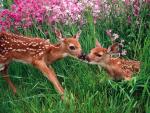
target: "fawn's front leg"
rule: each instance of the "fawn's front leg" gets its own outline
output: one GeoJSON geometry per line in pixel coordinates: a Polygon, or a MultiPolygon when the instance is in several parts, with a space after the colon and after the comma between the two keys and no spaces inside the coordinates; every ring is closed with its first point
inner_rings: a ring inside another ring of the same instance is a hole
{"type": "Polygon", "coordinates": [[[51,81],[55,88],[59,93],[59,94],[63,96],[62,97],[63,99],[64,90],[58,80],[57,77],[52,68],[48,68],[48,67],[45,63],[44,61],[40,60],[36,61],[34,61],[34,65],[41,71],[42,71],[43,74],[47,76],[45,77],[49,78],[47,79],[51,81]]]}

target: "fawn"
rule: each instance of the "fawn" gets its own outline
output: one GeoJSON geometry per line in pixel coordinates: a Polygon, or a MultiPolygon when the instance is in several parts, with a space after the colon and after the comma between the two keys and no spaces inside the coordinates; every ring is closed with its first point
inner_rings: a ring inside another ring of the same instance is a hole
{"type": "Polygon", "coordinates": [[[60,31],[55,29],[55,33],[57,38],[58,38],[60,43],[54,45],[50,43],[49,42],[49,41],[39,38],[34,38],[22,36],[11,33],[5,32],[1,32],[0,35],[0,71],[3,77],[9,85],[15,94],[16,92],[16,88],[10,79],[7,72],[9,64],[12,60],[16,60],[21,62],[31,64],[40,70],[48,79],[53,84],[55,88],[58,92],[60,94],[63,96],[64,92],[64,90],[58,80],[54,71],[51,66],[48,69],[48,65],[53,63],[53,62],[63,58],[67,56],[79,57],[82,55],[82,51],[81,46],[78,40],[80,36],[80,34],[79,32],[75,35],[71,37],[65,38],[62,35],[60,31]]]}
{"type": "Polygon", "coordinates": [[[98,64],[104,68],[107,72],[113,79],[118,79],[116,80],[121,79],[130,80],[132,76],[133,73],[135,72],[139,72],[140,68],[140,62],[138,61],[131,60],[127,60],[119,58],[120,57],[115,58],[111,56],[113,53],[117,53],[118,50],[117,50],[119,46],[119,43],[115,43],[111,46],[108,48],[103,48],[99,42],[97,40],[96,43],[96,47],[92,49],[90,53],[86,56],[82,58],[85,59],[91,64],[98,64]]]}

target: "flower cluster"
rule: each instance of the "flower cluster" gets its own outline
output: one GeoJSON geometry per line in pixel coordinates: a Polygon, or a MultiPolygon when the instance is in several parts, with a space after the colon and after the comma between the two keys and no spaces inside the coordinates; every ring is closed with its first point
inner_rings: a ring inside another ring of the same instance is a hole
{"type": "Polygon", "coordinates": [[[33,19],[38,22],[42,22],[44,18],[43,17],[43,13],[44,15],[45,11],[42,7],[43,2],[40,0],[22,0],[24,1],[18,0],[14,0],[14,4],[11,6],[10,10],[6,9],[2,10],[0,14],[1,20],[0,19],[1,30],[4,30],[9,28],[13,26],[15,28],[22,27],[24,28],[29,26],[33,24],[33,19]]]}
{"type": "MultiPolygon", "coordinates": [[[[86,10],[91,11],[92,16],[93,14],[94,21],[95,23],[97,19],[100,18],[100,13],[108,15],[111,10],[111,6],[109,2],[110,1],[104,0],[14,0],[14,4],[12,4],[9,10],[7,9],[0,9],[0,30],[3,30],[10,29],[12,26],[14,30],[20,28],[18,27],[25,28],[32,26],[35,22],[39,24],[40,23],[46,22],[47,24],[51,24],[56,22],[60,22],[66,24],[78,22],[82,24],[84,22],[84,15],[83,15],[86,10]]],[[[136,16],[138,16],[140,11],[140,4],[139,0],[123,0],[127,6],[133,5],[133,14],[136,16]]],[[[118,0],[112,0],[111,2],[114,4],[119,4],[118,0]]],[[[144,2],[149,3],[149,0],[143,0],[144,2]]],[[[119,12],[121,12],[120,8],[118,8],[119,12]]],[[[130,15],[128,19],[130,22],[130,15]]]]}
{"type": "Polygon", "coordinates": [[[16,29],[19,27],[25,28],[30,26],[33,25],[34,22],[43,23],[41,22],[46,22],[50,24],[54,22],[61,22],[66,24],[79,21],[80,22],[82,22],[83,16],[83,12],[88,9],[91,9],[92,13],[95,18],[98,17],[100,10],[100,4],[101,6],[100,0],[14,0],[14,4],[11,5],[10,10],[6,9],[2,10],[0,13],[0,29],[3,30],[8,29],[12,27],[16,29]]]}
{"type": "Polygon", "coordinates": [[[142,1],[138,0],[122,0],[125,2],[126,6],[128,6],[129,8],[129,6],[133,7],[133,12],[134,16],[139,16],[140,11],[141,7],[141,4],[145,3],[149,4],[150,2],[150,0],[140,0],[142,1]]]}

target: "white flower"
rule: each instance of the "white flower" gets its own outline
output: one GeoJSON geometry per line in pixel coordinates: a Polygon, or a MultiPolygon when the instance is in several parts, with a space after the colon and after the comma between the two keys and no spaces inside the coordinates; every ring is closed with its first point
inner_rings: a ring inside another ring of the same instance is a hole
{"type": "Polygon", "coordinates": [[[48,6],[44,6],[48,12],[49,11],[51,10],[51,7],[48,6]]]}
{"type": "Polygon", "coordinates": [[[119,35],[114,33],[113,36],[114,39],[112,40],[115,40],[119,38],[119,35]]]}
{"type": "Polygon", "coordinates": [[[125,42],[122,38],[121,41],[121,43],[124,43],[125,42]]]}
{"type": "Polygon", "coordinates": [[[127,53],[127,51],[126,50],[122,50],[121,55],[126,55],[127,53]]]}

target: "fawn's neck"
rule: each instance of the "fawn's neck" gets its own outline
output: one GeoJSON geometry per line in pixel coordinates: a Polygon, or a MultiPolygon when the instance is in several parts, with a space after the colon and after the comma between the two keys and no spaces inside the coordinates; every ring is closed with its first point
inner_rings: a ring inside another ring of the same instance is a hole
{"type": "Polygon", "coordinates": [[[116,58],[110,58],[106,60],[103,60],[100,64],[101,66],[107,70],[112,68],[113,67],[118,66],[116,65],[120,65],[120,59],[116,58]]]}
{"type": "Polygon", "coordinates": [[[47,62],[50,64],[57,60],[61,59],[67,56],[66,50],[64,46],[65,45],[59,44],[52,46],[50,50],[50,52],[47,57],[47,62]]]}

